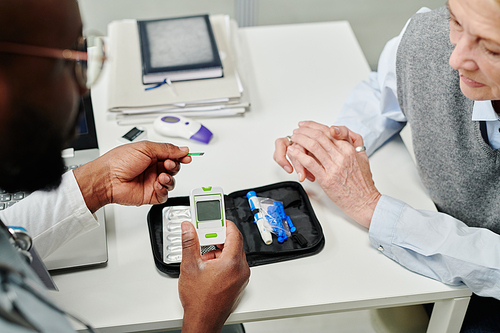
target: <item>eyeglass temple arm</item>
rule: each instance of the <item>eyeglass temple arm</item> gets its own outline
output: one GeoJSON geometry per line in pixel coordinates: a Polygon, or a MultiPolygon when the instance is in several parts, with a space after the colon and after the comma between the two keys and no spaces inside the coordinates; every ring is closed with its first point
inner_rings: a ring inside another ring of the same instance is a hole
{"type": "Polygon", "coordinates": [[[53,58],[60,59],[73,60],[88,61],[88,54],[85,52],[66,49],[59,49],[28,45],[20,44],[9,42],[0,42],[0,52],[12,53],[26,55],[53,58]]]}

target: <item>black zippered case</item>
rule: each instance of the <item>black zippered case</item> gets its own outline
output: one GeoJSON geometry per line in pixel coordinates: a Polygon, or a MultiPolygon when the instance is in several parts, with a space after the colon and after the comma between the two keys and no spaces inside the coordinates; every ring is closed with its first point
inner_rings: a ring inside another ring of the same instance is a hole
{"type": "MultiPolygon", "coordinates": [[[[243,246],[249,266],[255,266],[284,261],[308,256],[318,253],[324,248],[325,240],[321,226],[315,214],[305,191],[298,182],[288,181],[259,187],[236,191],[225,195],[225,205],[226,219],[230,220],[235,223],[243,236],[243,246]],[[273,243],[269,245],[264,244],[257,227],[253,221],[253,215],[246,197],[247,192],[252,190],[256,191],[258,197],[267,197],[283,203],[286,213],[291,219],[297,230],[292,236],[283,243],[279,243],[277,239],[273,234],[273,243]]],[[[155,264],[158,270],[172,276],[178,276],[180,268],[180,263],[172,263],[168,264],[163,261],[163,243],[162,212],[164,207],[182,205],[189,206],[189,196],[169,198],[166,203],[159,205],[154,205],[150,210],[147,217],[151,243],[155,264]]]]}

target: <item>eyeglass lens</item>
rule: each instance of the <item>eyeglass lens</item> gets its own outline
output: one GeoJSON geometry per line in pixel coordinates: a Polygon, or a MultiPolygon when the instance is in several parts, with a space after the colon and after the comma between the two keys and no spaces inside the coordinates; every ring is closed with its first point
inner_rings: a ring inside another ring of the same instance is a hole
{"type": "Polygon", "coordinates": [[[105,51],[103,39],[98,37],[87,37],[80,40],[78,47],[79,51],[87,52],[87,60],[83,60],[77,61],[76,69],[79,82],[82,87],[90,88],[97,80],[102,70],[105,58],[105,51]]]}

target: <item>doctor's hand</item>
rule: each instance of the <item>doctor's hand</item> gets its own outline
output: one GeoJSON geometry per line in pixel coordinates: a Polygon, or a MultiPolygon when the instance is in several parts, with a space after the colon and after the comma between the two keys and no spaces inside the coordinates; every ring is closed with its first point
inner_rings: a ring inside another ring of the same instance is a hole
{"type": "Polygon", "coordinates": [[[194,332],[220,332],[226,320],[237,304],[241,295],[249,280],[250,272],[242,246],[243,242],[242,235],[234,224],[230,221],[226,221],[226,240],[221,249],[207,253],[201,256],[198,236],[194,227],[190,222],[182,222],[182,259],[178,284],[179,297],[184,310],[182,333],[194,332]]]}
{"type": "Polygon", "coordinates": [[[288,154],[302,165],[314,175],[319,184],[331,200],[348,215],[362,225],[369,228],[373,213],[381,195],[374,185],[367,155],[365,151],[358,152],[355,148],[363,146],[363,141],[361,136],[351,131],[346,127],[341,126],[329,128],[329,133],[325,134],[323,130],[311,124],[303,124],[292,134],[291,139],[306,150],[308,154],[292,146],[288,148],[288,154]]]}
{"type": "MultiPolygon", "coordinates": [[[[297,172],[299,182],[303,182],[306,178],[312,182],[315,182],[315,176],[308,170],[292,155],[288,154],[288,148],[292,147],[299,150],[305,154],[309,153],[306,149],[293,141],[290,136],[283,138],[278,138],[275,142],[275,151],[273,157],[276,162],[288,173],[292,173],[295,167],[296,174],[297,172]]],[[[306,126],[314,128],[322,132],[326,136],[330,136],[330,129],[328,126],[311,121],[301,121],[298,126],[306,126]]]]}
{"type": "Polygon", "coordinates": [[[174,176],[179,172],[181,163],[191,163],[191,157],[186,156],[189,151],[188,147],[179,147],[165,143],[155,143],[147,141],[126,144],[113,149],[97,159],[78,168],[73,171],[89,211],[94,212],[106,204],[113,203],[128,205],[158,204],[166,201],[168,197],[168,192],[174,188],[175,184],[174,176]]]}

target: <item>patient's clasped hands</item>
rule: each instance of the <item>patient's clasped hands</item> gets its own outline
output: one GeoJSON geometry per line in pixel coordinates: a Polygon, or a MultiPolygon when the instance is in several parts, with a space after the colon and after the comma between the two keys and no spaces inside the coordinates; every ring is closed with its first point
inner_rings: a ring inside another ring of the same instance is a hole
{"type": "Polygon", "coordinates": [[[327,126],[311,121],[304,121],[299,123],[299,128],[295,129],[291,138],[280,138],[276,140],[274,158],[277,163],[290,174],[294,167],[301,182],[307,178],[311,181],[316,180],[331,200],[348,215],[362,225],[369,228],[372,216],[381,194],[374,185],[367,155],[365,151],[355,147],[363,147],[363,141],[362,137],[343,126],[327,126]]]}

